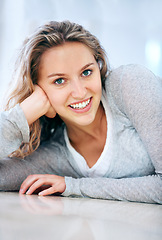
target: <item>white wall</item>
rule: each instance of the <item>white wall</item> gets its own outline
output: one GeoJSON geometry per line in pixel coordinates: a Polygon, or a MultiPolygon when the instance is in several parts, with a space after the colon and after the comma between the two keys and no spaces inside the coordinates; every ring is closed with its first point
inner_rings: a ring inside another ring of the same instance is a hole
{"type": "Polygon", "coordinates": [[[138,63],[144,65],[152,70],[156,74],[162,76],[162,0],[77,0],[0,0],[0,105],[1,103],[12,73],[17,50],[20,46],[24,38],[39,25],[51,20],[70,20],[81,24],[99,38],[108,55],[109,60],[112,67],[116,67],[123,64],[132,63],[138,63]]]}

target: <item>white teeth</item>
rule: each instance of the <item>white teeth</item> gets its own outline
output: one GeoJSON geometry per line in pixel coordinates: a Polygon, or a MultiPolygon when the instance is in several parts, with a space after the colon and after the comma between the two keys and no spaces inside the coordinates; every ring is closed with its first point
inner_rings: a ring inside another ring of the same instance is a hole
{"type": "Polygon", "coordinates": [[[90,102],[90,99],[86,101],[78,104],[74,104],[70,105],[72,108],[77,109],[82,109],[86,107],[90,102]]]}

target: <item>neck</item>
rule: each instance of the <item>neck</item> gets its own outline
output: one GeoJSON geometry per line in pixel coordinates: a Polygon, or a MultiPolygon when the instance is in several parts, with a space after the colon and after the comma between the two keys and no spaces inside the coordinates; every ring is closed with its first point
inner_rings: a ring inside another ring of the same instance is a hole
{"type": "Polygon", "coordinates": [[[82,126],[70,125],[66,125],[67,129],[67,131],[69,138],[71,142],[72,143],[76,143],[82,141],[82,139],[84,139],[88,137],[91,138],[96,139],[100,138],[100,136],[104,133],[102,132],[107,132],[106,129],[107,128],[105,111],[104,110],[102,105],[101,103],[96,114],[96,116],[94,120],[90,125],[86,126],[82,126]]]}

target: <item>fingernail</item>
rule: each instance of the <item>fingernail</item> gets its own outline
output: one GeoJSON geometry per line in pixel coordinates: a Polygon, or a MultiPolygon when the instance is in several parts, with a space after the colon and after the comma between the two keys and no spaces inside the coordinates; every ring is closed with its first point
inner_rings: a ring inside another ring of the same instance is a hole
{"type": "Polygon", "coordinates": [[[21,189],[20,188],[19,193],[24,193],[24,191],[25,190],[21,189]]]}
{"type": "Polygon", "coordinates": [[[30,190],[29,189],[26,193],[27,195],[30,194],[30,190]]]}

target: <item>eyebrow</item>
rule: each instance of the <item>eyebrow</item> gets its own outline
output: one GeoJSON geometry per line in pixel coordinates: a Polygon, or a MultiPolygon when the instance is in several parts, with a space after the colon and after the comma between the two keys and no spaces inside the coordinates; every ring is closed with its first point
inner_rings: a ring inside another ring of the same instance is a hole
{"type": "MultiPolygon", "coordinates": [[[[48,74],[48,78],[50,78],[56,76],[64,76],[67,74],[61,73],[53,73],[49,75],[48,74]]],[[[89,63],[87,64],[81,68],[81,72],[82,71],[92,65],[94,65],[94,63],[89,63]]]]}

